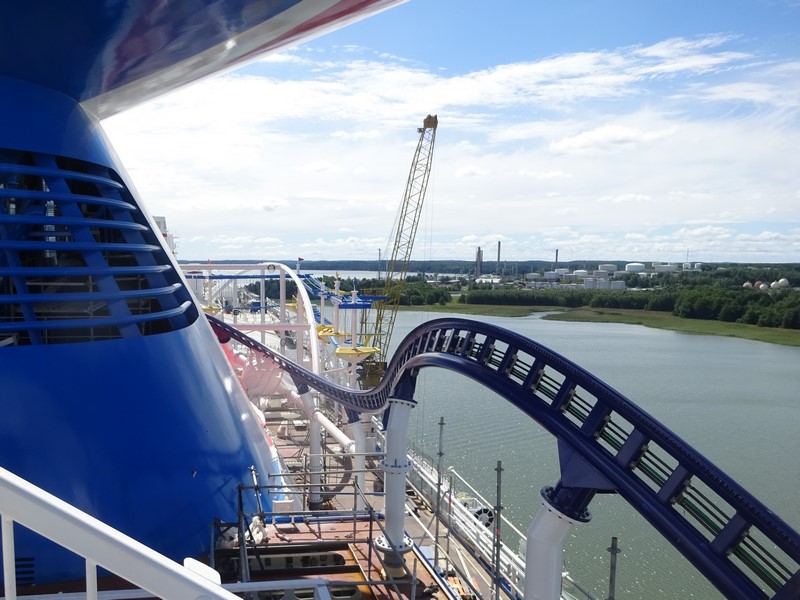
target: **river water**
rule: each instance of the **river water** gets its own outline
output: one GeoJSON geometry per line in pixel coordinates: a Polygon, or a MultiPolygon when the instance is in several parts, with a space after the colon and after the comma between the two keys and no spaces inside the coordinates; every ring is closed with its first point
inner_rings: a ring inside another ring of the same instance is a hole
{"type": "MultiPolygon", "coordinates": [[[[734,478],[797,530],[800,524],[800,349],[725,337],[690,335],[632,325],[549,321],[534,315],[519,318],[473,317],[523,334],[571,359],[634,401],[734,478]]],[[[430,458],[436,455],[439,436],[438,419],[445,417],[443,466],[452,466],[494,504],[498,461],[502,461],[502,503],[505,516],[524,532],[539,506],[539,489],[559,481],[555,439],[508,402],[473,381],[439,369],[423,369],[420,375],[410,433],[414,446],[430,458]]],[[[565,550],[565,568],[600,599],[608,597],[609,547],[612,535],[619,538],[616,598],[624,600],[716,599],[723,597],[627,503],[614,495],[597,495],[590,506],[592,522],[574,527],[565,550]]],[[[427,320],[450,315],[399,311],[392,341],[395,346],[414,327],[427,320]]]]}

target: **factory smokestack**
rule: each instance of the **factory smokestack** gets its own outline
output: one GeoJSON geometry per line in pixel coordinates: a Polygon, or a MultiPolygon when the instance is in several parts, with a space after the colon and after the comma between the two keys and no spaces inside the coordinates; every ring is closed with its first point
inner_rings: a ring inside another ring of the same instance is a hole
{"type": "Polygon", "coordinates": [[[497,246],[497,272],[498,276],[501,272],[500,266],[501,256],[501,243],[502,242],[498,241],[497,246]]]}
{"type": "Polygon", "coordinates": [[[555,267],[553,268],[557,267],[558,261],[558,249],[556,249],[555,252],[555,267]]]}

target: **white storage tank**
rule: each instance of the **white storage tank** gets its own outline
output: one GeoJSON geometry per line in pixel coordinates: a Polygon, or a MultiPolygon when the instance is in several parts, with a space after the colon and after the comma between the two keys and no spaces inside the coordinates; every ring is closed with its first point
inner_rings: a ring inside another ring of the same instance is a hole
{"type": "Polygon", "coordinates": [[[677,271],[677,265],[669,263],[654,263],[654,269],[656,273],[666,273],[664,272],[671,273],[677,271]]]}
{"type": "Polygon", "coordinates": [[[583,284],[585,289],[596,289],[596,280],[593,278],[588,278],[588,277],[583,279],[583,284]]]}
{"type": "MultiPolygon", "coordinates": [[[[611,287],[611,283],[609,280],[605,279],[598,279],[596,282],[596,288],[599,289],[610,289],[611,287]]],[[[623,283],[625,282],[621,282],[619,283],[623,283]]]]}
{"type": "Polygon", "coordinates": [[[555,271],[545,271],[544,274],[544,279],[549,281],[553,281],[558,279],[558,273],[555,271]]]}
{"type": "Polygon", "coordinates": [[[598,266],[598,270],[600,271],[604,271],[609,273],[613,273],[617,271],[617,266],[616,264],[608,263],[603,263],[598,266]]]}
{"type": "Polygon", "coordinates": [[[635,262],[633,263],[629,263],[625,265],[625,271],[631,273],[641,273],[645,271],[645,266],[643,263],[635,262]]]}
{"type": "Polygon", "coordinates": [[[578,269],[573,272],[574,277],[578,279],[584,279],[588,277],[589,275],[588,271],[583,269],[578,269]]]}
{"type": "Polygon", "coordinates": [[[611,284],[611,289],[614,290],[622,290],[626,289],[626,286],[625,281],[621,280],[614,280],[610,282],[611,284]]]}

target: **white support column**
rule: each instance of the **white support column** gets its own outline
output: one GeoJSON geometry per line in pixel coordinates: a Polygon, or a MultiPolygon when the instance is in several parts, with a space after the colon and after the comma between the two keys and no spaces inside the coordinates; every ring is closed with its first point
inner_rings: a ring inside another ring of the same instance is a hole
{"type": "Polygon", "coordinates": [[[2,543],[3,569],[5,593],[4,596],[6,600],[16,600],[16,572],[15,551],[13,529],[13,520],[3,515],[0,519],[2,524],[2,543]]]}
{"type": "MultiPolygon", "coordinates": [[[[265,269],[260,269],[260,276],[259,302],[260,310],[260,324],[264,327],[266,316],[266,308],[265,279],[266,273],[265,269]]],[[[266,344],[266,331],[262,330],[260,333],[260,340],[262,344],[266,344]]]]}
{"type": "Polygon", "coordinates": [[[386,527],[386,536],[377,537],[376,547],[384,553],[387,570],[394,576],[401,576],[403,572],[403,555],[413,547],[412,539],[405,535],[404,527],[406,492],[406,475],[412,468],[407,456],[409,418],[411,409],[415,406],[415,402],[393,398],[389,398],[390,411],[386,434],[386,453],[381,465],[385,473],[384,480],[386,527]]]}
{"type": "MultiPolygon", "coordinates": [[[[286,274],[284,270],[280,268],[279,275],[279,319],[280,323],[287,323],[286,300],[286,274]]],[[[284,331],[279,332],[280,338],[280,348],[281,354],[286,355],[286,332],[284,331]]]]}
{"type": "Polygon", "coordinates": [[[310,456],[309,465],[311,486],[309,490],[308,507],[312,510],[318,510],[322,508],[322,492],[321,483],[322,461],[322,424],[314,416],[317,412],[311,392],[308,391],[302,395],[303,403],[307,408],[306,413],[309,419],[309,446],[310,456]]]}
{"type": "Polygon", "coordinates": [[[524,596],[524,600],[560,600],[563,568],[563,548],[572,526],[579,522],[568,517],[542,500],[542,505],[527,531],[524,596]]]}
{"type": "MultiPolygon", "coordinates": [[[[302,366],[308,368],[308,359],[306,355],[306,338],[307,330],[302,328],[295,330],[296,342],[296,362],[302,366]]],[[[298,291],[296,297],[296,324],[301,325],[305,319],[305,312],[302,294],[300,292],[298,283],[298,291]]]]}
{"type": "Polygon", "coordinates": [[[238,321],[238,308],[240,305],[238,293],[238,280],[234,278],[232,281],[233,292],[232,313],[232,320],[235,325],[238,321]]]}
{"type": "MultiPolygon", "coordinates": [[[[365,458],[366,448],[366,438],[364,430],[364,425],[360,420],[350,424],[350,429],[354,442],[354,459],[353,457],[354,470],[358,479],[359,486],[363,493],[367,491],[365,486],[366,476],[366,462],[365,458]]],[[[356,510],[363,511],[366,507],[365,499],[360,493],[356,499],[356,510]]]]}

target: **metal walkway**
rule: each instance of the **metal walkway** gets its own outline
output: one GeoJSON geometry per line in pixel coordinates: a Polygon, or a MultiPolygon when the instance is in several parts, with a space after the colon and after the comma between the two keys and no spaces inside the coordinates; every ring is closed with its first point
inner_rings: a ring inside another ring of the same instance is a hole
{"type": "Polygon", "coordinates": [[[416,376],[421,367],[440,367],[464,374],[508,400],[557,437],[561,461],[561,479],[555,487],[542,490],[549,503],[579,519],[596,492],[616,492],[637,510],[729,599],[800,599],[800,535],[720,469],[633,402],[574,363],[534,341],[494,325],[456,318],[435,319],[416,328],[400,343],[379,386],[366,392],[340,387],[273,352],[225,323],[209,317],[213,329],[227,334],[256,351],[267,353],[291,376],[300,393],[313,388],[350,409],[370,413],[382,411],[390,396],[413,401],[416,376]]]}

